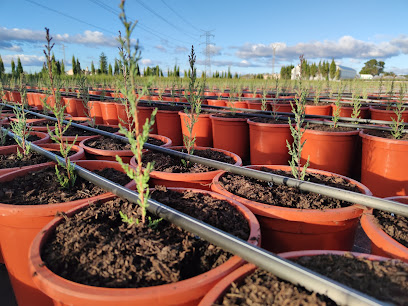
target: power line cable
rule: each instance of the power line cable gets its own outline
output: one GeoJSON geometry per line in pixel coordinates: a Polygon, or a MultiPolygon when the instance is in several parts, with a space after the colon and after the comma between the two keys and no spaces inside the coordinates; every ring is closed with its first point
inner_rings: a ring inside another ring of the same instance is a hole
{"type": "Polygon", "coordinates": [[[169,25],[186,35],[195,40],[197,40],[197,38],[186,32],[184,30],[170,22],[165,18],[160,15],[155,11],[148,6],[143,2],[140,0],[134,0],[147,10],[149,11],[157,17],[165,22],[169,25]]]}
{"type": "Polygon", "coordinates": [[[183,21],[187,24],[189,25],[197,31],[200,31],[200,29],[199,29],[192,24],[181,15],[175,10],[171,7],[163,0],[161,0],[162,3],[175,14],[183,21]]]}

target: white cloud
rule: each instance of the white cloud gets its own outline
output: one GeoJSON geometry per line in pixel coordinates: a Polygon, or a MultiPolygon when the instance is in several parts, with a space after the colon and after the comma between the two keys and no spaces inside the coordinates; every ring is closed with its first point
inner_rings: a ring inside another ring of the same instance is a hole
{"type": "MultiPolygon", "coordinates": [[[[261,65],[256,64],[252,63],[247,60],[243,60],[239,62],[230,60],[212,60],[211,63],[212,66],[221,67],[226,67],[230,66],[237,67],[261,67],[261,65]]],[[[206,61],[202,60],[197,60],[197,64],[200,65],[204,65],[206,61]]]]}
{"type": "Polygon", "coordinates": [[[31,55],[21,54],[17,54],[15,55],[2,55],[2,58],[4,65],[8,67],[11,66],[11,60],[13,59],[16,64],[19,57],[24,69],[24,66],[42,66],[45,60],[44,56],[31,55]]]}
{"type": "Polygon", "coordinates": [[[160,51],[166,53],[167,51],[167,49],[162,45],[157,45],[153,47],[160,51]]]}
{"type": "Polygon", "coordinates": [[[147,65],[147,66],[152,64],[152,60],[150,59],[142,59],[141,62],[143,65],[147,65]]]}
{"type": "Polygon", "coordinates": [[[300,54],[304,54],[306,59],[333,58],[337,59],[346,58],[362,59],[375,58],[387,58],[399,55],[399,53],[408,53],[408,39],[405,35],[387,42],[374,43],[358,40],[350,36],[344,36],[336,41],[332,41],[326,40],[322,42],[318,41],[302,42],[292,46],[289,46],[282,42],[272,43],[268,45],[262,44],[253,44],[247,43],[237,49],[236,55],[241,58],[246,59],[253,59],[265,57],[272,57],[273,53],[273,49],[276,45],[276,57],[285,60],[297,60],[300,54]]]}
{"type": "Polygon", "coordinates": [[[206,46],[205,50],[209,52],[212,56],[221,55],[221,52],[222,48],[214,45],[212,44],[208,44],[210,45],[206,46]]]}
{"type": "MultiPolygon", "coordinates": [[[[119,43],[116,37],[111,36],[107,36],[101,32],[87,30],[82,34],[71,35],[64,33],[66,34],[55,34],[51,33],[52,38],[53,36],[53,41],[58,42],[62,42],[94,46],[97,45],[103,46],[118,47],[119,43]]],[[[20,29],[16,28],[10,29],[4,27],[0,27],[0,41],[5,42],[45,42],[45,31],[40,31],[25,29],[20,29]]]]}
{"type": "Polygon", "coordinates": [[[185,47],[181,46],[177,46],[174,50],[175,53],[184,53],[188,51],[189,50],[185,47]]]}

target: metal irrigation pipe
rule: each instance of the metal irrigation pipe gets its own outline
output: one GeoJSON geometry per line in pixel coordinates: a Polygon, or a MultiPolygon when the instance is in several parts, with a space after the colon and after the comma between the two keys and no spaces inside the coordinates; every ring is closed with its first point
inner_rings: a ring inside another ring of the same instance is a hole
{"type": "MultiPolygon", "coordinates": [[[[339,304],[344,305],[384,305],[384,303],[376,299],[328,278],[274,254],[205,223],[169,207],[152,199],[149,198],[147,210],[155,215],[164,219],[220,247],[226,251],[230,252],[259,267],[274,274],[278,277],[292,283],[300,285],[310,290],[327,296],[339,304]]],[[[138,203],[139,194],[128,189],[79,166],[72,162],[78,175],[83,178],[108,191],[133,203],[138,203]]],[[[31,149],[36,152],[60,164],[66,165],[64,159],[36,145],[31,144],[31,149]]],[[[10,130],[7,134],[11,137],[17,137],[10,130]]]]}
{"type": "MultiPolygon", "coordinates": [[[[408,206],[400,203],[354,192],[310,182],[298,180],[293,178],[281,176],[276,174],[268,173],[252,169],[236,166],[218,161],[200,157],[146,143],[144,147],[148,149],[171,155],[189,161],[206,165],[218,169],[224,170],[232,173],[249,177],[265,181],[297,188],[301,190],[324,195],[333,198],[373,208],[408,217],[408,206]]],[[[122,141],[129,144],[129,140],[125,137],[97,129],[73,123],[70,123],[74,126],[92,132],[122,141]]],[[[56,119],[45,115],[40,116],[56,121],[56,119]]],[[[69,122],[64,120],[64,124],[69,122]]]]}

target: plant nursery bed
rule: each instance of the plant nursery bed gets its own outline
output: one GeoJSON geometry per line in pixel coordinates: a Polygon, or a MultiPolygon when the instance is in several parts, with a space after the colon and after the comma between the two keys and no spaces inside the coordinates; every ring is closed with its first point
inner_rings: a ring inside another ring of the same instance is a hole
{"type": "MultiPolygon", "coordinates": [[[[113,139],[109,137],[102,136],[100,137],[92,138],[88,140],[85,141],[84,144],[89,147],[96,149],[107,150],[131,150],[131,146],[129,143],[121,142],[123,141],[117,139],[113,139]]],[[[158,139],[152,138],[154,137],[149,137],[147,141],[150,144],[160,146],[164,144],[164,142],[158,139]]]]}
{"type": "Polygon", "coordinates": [[[383,231],[400,243],[406,247],[408,247],[408,219],[405,217],[387,212],[374,209],[373,214],[376,221],[383,231]]]}
{"type": "MultiPolygon", "coordinates": [[[[227,172],[221,176],[219,180],[222,186],[228,191],[236,195],[255,202],[282,207],[306,209],[332,209],[350,206],[350,203],[314,193],[304,192],[296,188],[283,185],[273,185],[272,183],[251,178],[227,172]]],[[[327,176],[316,174],[306,173],[305,181],[322,184],[333,187],[359,192],[358,188],[354,185],[339,177],[331,176],[327,176]]],[[[291,173],[279,170],[274,170],[263,167],[261,171],[272,173],[288,177],[292,177],[291,173]]]]}
{"type": "Polygon", "coordinates": [[[277,120],[270,118],[251,118],[251,121],[260,123],[277,124],[288,124],[288,121],[286,120],[277,120]]]}
{"type": "MultiPolygon", "coordinates": [[[[55,273],[66,279],[83,284],[93,286],[115,288],[135,288],[155,286],[180,281],[208,271],[228,260],[232,255],[192,234],[185,231],[178,227],[163,220],[156,222],[153,226],[148,223],[137,222],[130,224],[122,221],[120,213],[139,220],[141,216],[141,210],[139,206],[118,198],[101,204],[93,204],[57,226],[56,232],[51,235],[42,252],[42,257],[47,267],[55,273]]],[[[203,195],[195,196],[189,191],[180,193],[164,189],[153,192],[153,198],[224,230],[243,239],[248,239],[249,228],[245,219],[225,201],[211,199],[211,197],[203,195]]],[[[148,214],[147,219],[155,217],[148,214]]]]}
{"type": "MultiPolygon", "coordinates": [[[[397,305],[408,305],[408,296],[406,293],[408,289],[408,266],[402,262],[393,260],[383,261],[371,260],[354,257],[350,252],[343,255],[321,255],[300,257],[294,261],[303,266],[348,286],[383,301],[394,303],[397,305]]],[[[229,290],[225,295],[221,304],[226,305],[335,305],[337,304],[325,296],[311,292],[300,286],[297,286],[280,279],[272,274],[261,269],[257,269],[251,274],[246,277],[240,284],[233,283],[229,290]]]]}
{"type": "MultiPolygon", "coordinates": [[[[47,203],[51,204],[72,201],[99,195],[105,193],[105,190],[78,176],[75,183],[74,188],[66,189],[61,188],[54,167],[48,167],[42,170],[30,173],[7,182],[2,182],[0,190],[0,203],[19,205],[35,205],[47,203]]],[[[96,174],[109,179],[119,184],[124,185],[128,183],[129,179],[125,173],[109,168],[98,171],[92,171],[96,174]]]]}
{"type": "Polygon", "coordinates": [[[99,134],[92,132],[79,128],[71,126],[64,132],[63,136],[92,136],[99,135],[99,134]]]}
{"type": "MultiPolygon", "coordinates": [[[[17,145],[17,143],[13,137],[7,136],[6,135],[6,140],[4,146],[17,145]]],[[[36,141],[42,139],[36,135],[29,135],[27,138],[27,140],[31,142],[36,141]]]]}
{"type": "MultiPolygon", "coordinates": [[[[369,135],[370,135],[383,138],[390,139],[395,139],[389,131],[370,130],[369,130],[365,130],[364,132],[369,135]]],[[[397,139],[400,140],[408,140],[408,133],[404,133],[401,138],[397,139]]]]}
{"type": "MultiPolygon", "coordinates": [[[[212,171],[218,170],[211,167],[201,164],[196,163],[192,163],[189,166],[179,158],[174,156],[157,152],[150,151],[144,154],[143,153],[142,161],[144,166],[149,162],[154,162],[154,170],[157,171],[172,173],[198,173],[212,171]]],[[[231,164],[235,164],[235,161],[232,157],[228,156],[221,152],[208,149],[203,150],[194,150],[194,155],[198,156],[231,164]]],[[[182,152],[186,152],[183,149],[182,152]]]]}

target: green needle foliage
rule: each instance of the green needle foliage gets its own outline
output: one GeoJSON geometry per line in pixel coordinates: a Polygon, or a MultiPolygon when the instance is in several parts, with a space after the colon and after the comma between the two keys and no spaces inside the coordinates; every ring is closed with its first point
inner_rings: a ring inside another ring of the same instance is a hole
{"type": "Polygon", "coordinates": [[[17,120],[10,122],[12,132],[16,135],[15,140],[21,149],[22,150],[17,150],[17,157],[20,159],[26,156],[30,153],[31,145],[27,140],[31,128],[27,125],[27,121],[25,109],[27,105],[27,91],[26,86],[24,82],[24,76],[23,72],[20,76],[19,90],[21,97],[21,108],[19,107],[14,108],[13,111],[15,115],[17,120]]]}
{"type": "Polygon", "coordinates": [[[402,138],[404,131],[403,133],[404,127],[404,121],[402,117],[403,112],[405,111],[404,102],[404,97],[406,90],[406,84],[401,83],[400,87],[398,104],[397,102],[394,112],[396,114],[397,118],[397,119],[392,118],[393,123],[391,124],[392,129],[391,133],[394,138],[394,139],[398,139],[402,138]]]}
{"type": "MultiPolygon", "coordinates": [[[[305,111],[307,92],[303,87],[302,89],[302,83],[300,78],[299,83],[299,88],[297,92],[297,97],[294,99],[296,108],[295,109],[291,100],[290,103],[292,107],[292,111],[295,116],[295,126],[293,126],[290,117],[289,120],[289,125],[290,129],[293,139],[293,143],[291,144],[286,140],[287,147],[289,151],[289,155],[291,156],[291,160],[288,162],[291,168],[292,174],[296,179],[303,181],[309,164],[310,155],[308,158],[306,163],[301,171],[301,153],[305,143],[307,143],[305,139],[302,143],[302,137],[305,131],[304,129],[302,130],[304,122],[305,116],[305,111]]],[[[301,56],[300,59],[302,67],[303,56],[301,56]]]]}
{"type": "MultiPolygon", "coordinates": [[[[352,95],[352,101],[353,111],[351,115],[351,118],[356,119],[358,119],[360,115],[361,103],[360,97],[358,93],[357,92],[353,92],[352,95]]],[[[355,121],[353,123],[357,124],[359,122],[355,121]]]]}
{"type": "MultiPolygon", "coordinates": [[[[2,120],[0,120],[0,146],[2,146],[5,144],[7,135],[9,129],[7,127],[7,129],[2,126],[2,120]]],[[[4,98],[4,91],[2,82],[0,80],[0,100],[3,96],[4,98]]],[[[2,104],[0,104],[0,114],[5,106],[2,104]]]]}
{"type": "Polygon", "coordinates": [[[95,127],[95,117],[91,116],[89,110],[90,108],[88,104],[89,104],[90,97],[89,92],[89,86],[87,78],[85,75],[80,75],[78,79],[77,80],[77,86],[79,90],[78,94],[78,98],[81,98],[84,108],[87,110],[86,115],[88,124],[92,127],[95,127]]]}
{"type": "Polygon", "coordinates": [[[55,128],[52,132],[48,126],[48,132],[52,140],[59,144],[61,156],[64,157],[65,165],[58,161],[58,165],[55,166],[55,171],[61,187],[67,189],[74,186],[77,178],[74,168],[74,165],[72,164],[68,155],[77,138],[74,141],[71,145],[63,139],[63,135],[70,126],[71,124],[71,119],[67,125],[63,123],[65,114],[64,113],[66,106],[61,103],[60,83],[58,79],[54,79],[52,69],[51,51],[54,45],[54,44],[51,45],[52,38],[49,34],[49,29],[45,27],[47,44],[45,46],[46,50],[43,51],[46,56],[46,64],[48,68],[50,85],[52,97],[55,102],[53,106],[48,105],[47,103],[43,103],[44,109],[52,112],[57,120],[55,124],[55,128]],[[59,166],[66,171],[60,171],[59,166]]]}
{"type": "MultiPolygon", "coordinates": [[[[119,162],[126,173],[136,183],[137,191],[139,194],[138,204],[142,209],[142,218],[141,222],[144,224],[146,220],[146,210],[148,206],[148,201],[150,197],[148,181],[150,177],[150,173],[153,169],[153,164],[149,163],[143,169],[142,164],[142,152],[144,144],[147,142],[150,130],[154,123],[154,119],[158,109],[153,110],[150,120],[147,119],[143,126],[142,132],[139,132],[139,122],[137,114],[137,106],[141,96],[147,91],[147,85],[137,97],[136,90],[136,84],[135,79],[137,72],[137,64],[141,57],[138,42],[132,49],[131,44],[131,35],[137,23],[128,21],[126,15],[124,5],[126,1],[122,1],[120,5],[121,13],[119,17],[126,30],[126,35],[124,39],[119,34],[119,41],[121,45],[120,51],[120,55],[123,74],[123,83],[120,89],[125,98],[129,103],[129,110],[131,114],[135,114],[133,118],[135,126],[135,130],[126,129],[120,124],[120,131],[128,138],[132,151],[135,156],[137,164],[135,169],[122,161],[120,157],[116,155],[116,160],[119,162]]],[[[161,219],[153,220],[148,217],[148,226],[155,227],[161,219]]]]}
{"type": "Polygon", "coordinates": [[[340,81],[338,91],[335,103],[336,108],[335,109],[333,112],[332,120],[334,124],[332,127],[335,128],[337,128],[337,124],[340,116],[341,107],[341,103],[342,93],[344,89],[340,81]]]}
{"type": "Polygon", "coordinates": [[[203,91],[204,85],[196,84],[196,70],[195,65],[196,57],[194,51],[194,46],[192,46],[190,56],[189,54],[190,72],[190,76],[189,81],[188,90],[190,94],[186,96],[190,105],[190,111],[186,107],[184,110],[188,118],[185,122],[188,131],[188,135],[183,135],[183,141],[186,148],[188,154],[193,154],[196,138],[193,134],[193,129],[199,118],[201,111],[201,95],[203,91]]]}

